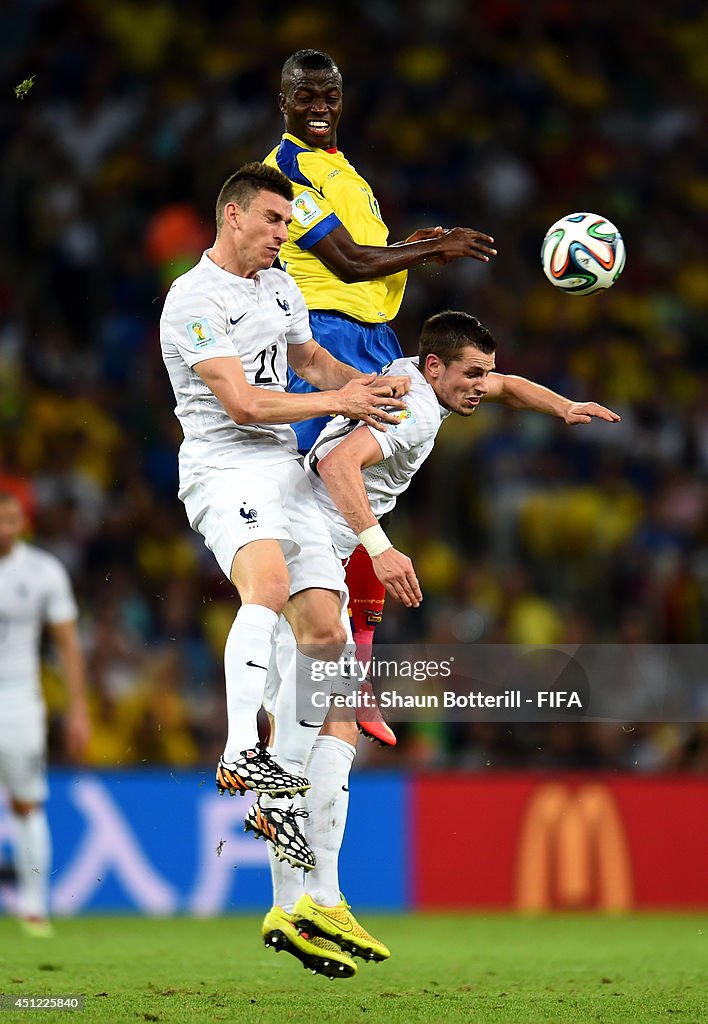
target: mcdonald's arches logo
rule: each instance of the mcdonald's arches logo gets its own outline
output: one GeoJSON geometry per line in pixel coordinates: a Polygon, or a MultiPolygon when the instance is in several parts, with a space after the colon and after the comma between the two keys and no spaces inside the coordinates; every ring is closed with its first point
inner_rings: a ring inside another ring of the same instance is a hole
{"type": "Polygon", "coordinates": [[[555,909],[600,909],[610,911],[629,910],[634,903],[632,868],[625,829],[614,796],[606,785],[587,783],[574,787],[561,783],[547,783],[535,788],[523,812],[515,869],[515,905],[519,910],[533,912],[555,909]]]}

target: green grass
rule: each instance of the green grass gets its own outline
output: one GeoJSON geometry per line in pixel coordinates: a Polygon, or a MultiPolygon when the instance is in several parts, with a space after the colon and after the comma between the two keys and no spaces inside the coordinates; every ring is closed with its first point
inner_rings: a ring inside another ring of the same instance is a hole
{"type": "Polygon", "coordinates": [[[0,919],[0,992],[31,995],[85,994],[87,1006],[83,1012],[0,1012],[0,1024],[78,1020],[93,1024],[119,1024],[144,1020],[180,1024],[219,1021],[259,1024],[310,1022],[411,1024],[415,1022],[573,1022],[671,1022],[691,1024],[708,1021],[708,919],[705,915],[553,916],[532,919],[505,915],[412,915],[388,917],[360,915],[364,923],[390,946],[394,955],[388,964],[361,966],[355,979],[332,982],[304,971],[291,956],[262,948],[257,918],[241,917],[199,920],[184,919],[88,918],[58,921],[53,940],[25,939],[11,919],[0,919]]]}

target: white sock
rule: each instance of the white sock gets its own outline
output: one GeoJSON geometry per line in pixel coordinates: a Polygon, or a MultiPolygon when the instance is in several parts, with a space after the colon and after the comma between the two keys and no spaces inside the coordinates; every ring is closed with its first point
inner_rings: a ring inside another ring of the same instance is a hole
{"type": "Polygon", "coordinates": [[[353,642],[348,642],[344,647],[337,666],[338,670],[330,682],[330,693],[341,696],[348,697],[358,692],[361,686],[361,669],[356,657],[356,647],[353,642]]]}
{"type": "MultiPolygon", "coordinates": [[[[281,862],[276,858],[271,843],[267,845],[273,892],[273,905],[282,907],[288,913],[292,912],[295,904],[304,891],[303,878],[304,873],[302,869],[293,867],[286,862],[281,862]]],[[[271,797],[266,794],[260,797],[260,805],[266,808],[276,807],[284,810],[292,807],[296,809],[302,806],[302,797],[271,797]]],[[[277,754],[274,748],[271,753],[284,770],[296,775],[303,775],[304,764],[297,760],[291,760],[281,754],[277,754]]],[[[303,819],[298,817],[297,822],[302,829],[303,819]]]]}
{"type": "Polygon", "coordinates": [[[350,771],[355,755],[355,747],[335,737],[326,735],[317,737],[306,770],[312,786],[305,796],[305,806],[309,813],[309,819],[303,819],[303,830],[316,857],[316,866],[308,874],[305,882],[307,891],[316,902],[324,906],[335,906],[341,901],[338,872],[338,858],[344,834],[349,800],[348,784],[350,771]]]}
{"type": "MultiPolygon", "coordinates": [[[[268,855],[271,873],[273,892],[273,906],[279,906],[290,914],[294,908],[295,904],[304,893],[304,871],[300,868],[296,868],[285,862],[277,860],[271,843],[267,843],[268,855]]],[[[278,805],[278,800],[273,800],[268,806],[278,805]]],[[[265,807],[267,798],[262,798],[261,803],[265,807]]]]}
{"type": "Polygon", "coordinates": [[[226,641],[224,654],[228,725],[228,735],[224,752],[224,760],[233,764],[242,751],[255,748],[258,742],[257,713],[262,703],[275,628],[278,621],[278,614],[267,607],[251,604],[242,606],[237,614],[226,641]]]}
{"type": "Polygon", "coordinates": [[[33,916],[44,918],[49,917],[48,895],[51,860],[51,842],[46,814],[43,807],[37,807],[26,815],[14,815],[16,831],[15,862],[19,885],[19,912],[21,916],[33,916]]]}
{"type": "MultiPolygon", "coordinates": [[[[281,681],[274,707],[275,731],[274,742],[270,752],[279,765],[292,774],[302,777],[314,743],[318,736],[320,719],[313,719],[311,724],[300,726],[296,711],[296,659],[294,646],[291,660],[286,664],[281,663],[281,681]]],[[[271,844],[267,844],[273,889],[273,905],[280,906],[287,912],[292,912],[295,904],[304,891],[303,871],[277,859],[273,853],[271,844]]],[[[272,798],[263,795],[261,802],[263,807],[297,808],[302,806],[302,798],[272,798]]],[[[297,822],[302,830],[305,819],[298,818],[297,822]]]]}
{"type": "Polygon", "coordinates": [[[325,673],[323,666],[329,664],[319,659],[309,657],[298,648],[295,652],[293,669],[294,677],[293,693],[290,704],[281,710],[281,719],[285,714],[294,726],[302,720],[318,727],[313,728],[303,727],[308,731],[313,732],[315,737],[327,714],[326,702],[331,688],[331,676],[325,673]]]}

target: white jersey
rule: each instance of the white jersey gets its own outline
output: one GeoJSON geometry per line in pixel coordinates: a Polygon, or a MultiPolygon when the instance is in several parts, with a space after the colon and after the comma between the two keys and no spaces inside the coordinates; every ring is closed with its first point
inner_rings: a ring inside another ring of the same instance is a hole
{"type": "Polygon", "coordinates": [[[298,458],[296,438],[290,425],[236,425],[194,369],[195,364],[214,357],[239,356],[248,384],[284,393],[287,379],[287,344],[303,344],[312,337],[307,310],[299,288],[288,274],[272,268],[261,271],[252,279],[243,278],[222,269],[210,259],[207,250],[194,268],[175,280],[167,296],[160,322],[161,349],[176,399],[176,412],[185,437],[180,449],[180,484],[183,489],[198,479],[201,467],[244,468],[257,462],[260,467],[298,458]]]}
{"type": "Polygon", "coordinates": [[[386,372],[396,375],[407,375],[411,377],[411,389],[403,400],[406,406],[400,413],[400,423],[394,426],[389,424],[385,433],[338,415],[324,428],[305,460],[305,467],[318,503],[331,530],[333,541],[340,557],[346,557],[357,544],[356,536],[337,507],[317,472],[317,462],[340,443],[355,429],[368,429],[381,448],[384,460],[362,471],[364,483],[373,514],[378,519],[395,506],[397,499],[409,486],[412,478],[433,449],[436,437],[442,422],[450,412],[440,405],[433,389],[419,370],[417,358],[401,358],[391,363],[386,372]]]}
{"type": "Polygon", "coordinates": [[[0,558],[0,713],[21,709],[29,703],[41,700],[40,677],[40,638],[43,625],[72,621],[77,618],[77,609],[68,575],[63,566],[54,555],[19,541],[13,547],[8,555],[0,558]]]}

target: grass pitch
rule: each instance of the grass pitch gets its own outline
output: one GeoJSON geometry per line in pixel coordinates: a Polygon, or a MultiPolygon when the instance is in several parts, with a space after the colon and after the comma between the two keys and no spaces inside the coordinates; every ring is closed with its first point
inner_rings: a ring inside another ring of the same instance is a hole
{"type": "Polygon", "coordinates": [[[380,965],[362,964],[355,979],[332,981],[310,975],[291,956],[262,947],[258,920],[252,917],[156,920],[118,917],[59,920],[53,940],[24,938],[13,919],[0,919],[0,992],[17,996],[85,995],[84,1011],[2,1011],[0,1023],[81,1020],[91,1024],[156,1021],[172,1024],[219,1021],[258,1024],[327,1020],[340,1024],[408,1024],[425,1021],[537,1024],[541,1022],[672,1022],[694,1024],[708,1020],[708,915],[639,915],[615,918],[559,915],[532,919],[502,915],[411,915],[388,917],[361,914],[362,922],[393,949],[392,960],[380,965]]]}

